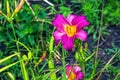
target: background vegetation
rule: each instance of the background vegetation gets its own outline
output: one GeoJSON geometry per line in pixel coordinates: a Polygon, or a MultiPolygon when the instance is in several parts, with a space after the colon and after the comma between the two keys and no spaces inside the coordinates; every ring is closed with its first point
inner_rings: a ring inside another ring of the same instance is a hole
{"type": "MultiPolygon", "coordinates": [[[[15,0],[1,0],[0,3],[0,75],[0,80],[35,80],[65,80],[65,67],[66,64],[72,64],[72,65],[76,64],[80,65],[81,63],[78,57],[82,57],[79,55],[75,55],[76,51],[65,51],[60,44],[57,46],[54,45],[52,34],[55,29],[53,25],[52,24],[53,19],[55,18],[56,14],[61,14],[67,17],[70,14],[78,14],[76,15],[84,14],[87,18],[90,23],[90,26],[85,28],[89,35],[87,42],[83,43],[80,42],[80,53],[83,53],[85,57],[85,62],[84,60],[85,68],[85,80],[119,80],[120,78],[120,67],[119,69],[120,62],[119,64],[120,58],[120,50],[119,48],[120,46],[116,46],[114,42],[108,47],[105,45],[100,43],[105,39],[105,41],[108,37],[106,36],[112,36],[110,35],[116,33],[114,32],[110,33],[109,31],[109,27],[113,27],[119,29],[118,33],[120,30],[120,1],[118,0],[48,0],[50,1],[45,0],[41,1],[41,0],[32,1],[32,0],[19,0],[21,1],[15,0]],[[74,60],[76,61],[70,63],[67,59],[74,60]],[[18,5],[20,4],[21,5],[21,9],[19,10],[18,5]],[[23,5],[19,3],[23,1],[23,5]],[[99,52],[102,50],[101,55],[99,52]],[[71,55],[76,57],[70,57],[71,55]],[[57,79],[56,77],[55,79],[56,75],[57,73],[57,79]],[[18,11],[14,11],[17,9],[18,11]],[[89,41],[92,40],[92,42],[89,41]]],[[[119,37],[118,35],[113,37],[114,38],[119,37]]],[[[118,40],[117,44],[120,44],[120,41],[118,40]]]]}

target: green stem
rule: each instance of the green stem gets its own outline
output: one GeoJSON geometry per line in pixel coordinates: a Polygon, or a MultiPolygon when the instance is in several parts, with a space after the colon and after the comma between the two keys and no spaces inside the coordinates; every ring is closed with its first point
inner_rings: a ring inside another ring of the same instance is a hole
{"type": "Polygon", "coordinates": [[[63,80],[67,80],[66,77],[66,70],[65,66],[66,66],[65,60],[65,56],[66,52],[63,48],[62,51],[62,58],[63,56],[62,60],[64,72],[63,75],[64,73],[63,80]]]}
{"type": "Polygon", "coordinates": [[[77,41],[78,44],[76,44],[77,50],[75,54],[76,61],[77,60],[80,64],[80,65],[82,68],[83,73],[85,74],[85,52],[83,51],[82,42],[77,41]]]}
{"type": "MultiPolygon", "coordinates": [[[[10,19],[9,23],[10,21],[10,25],[12,29],[13,34],[15,41],[18,41],[16,36],[15,29],[14,28],[12,19],[10,19]]],[[[16,44],[18,52],[20,52],[19,46],[17,42],[16,43],[16,44]]]]}
{"type": "Polygon", "coordinates": [[[79,54],[80,52],[81,63],[82,69],[85,75],[85,52],[83,51],[82,42],[81,44],[80,47],[81,45],[80,49],[79,54]]]}
{"type": "Polygon", "coordinates": [[[12,20],[10,18],[10,25],[12,29],[12,30],[15,40],[17,40],[16,36],[15,31],[12,20]]]}
{"type": "Polygon", "coordinates": [[[79,51],[77,52],[79,56],[80,67],[81,65],[82,69],[82,70],[85,75],[85,60],[83,56],[84,56],[84,55],[83,51],[79,51]]]}
{"type": "Polygon", "coordinates": [[[20,44],[22,46],[29,52],[31,52],[31,51],[26,45],[21,42],[14,40],[12,40],[16,42],[16,44],[20,44]]]}
{"type": "MultiPolygon", "coordinates": [[[[20,60],[21,60],[23,61],[20,61],[20,65],[24,79],[25,80],[29,80],[27,72],[25,66],[24,62],[22,59],[20,55],[20,54],[18,54],[19,61],[20,60]]],[[[12,18],[9,18],[10,26],[11,26],[14,37],[15,41],[16,41],[17,51],[19,52],[17,53],[20,53],[20,49],[18,44],[19,40],[18,42],[15,31],[13,24],[13,22],[12,18]]]]}
{"type": "Polygon", "coordinates": [[[82,70],[85,75],[85,64],[84,63],[86,62],[82,61],[81,60],[82,66],[82,70]]]}

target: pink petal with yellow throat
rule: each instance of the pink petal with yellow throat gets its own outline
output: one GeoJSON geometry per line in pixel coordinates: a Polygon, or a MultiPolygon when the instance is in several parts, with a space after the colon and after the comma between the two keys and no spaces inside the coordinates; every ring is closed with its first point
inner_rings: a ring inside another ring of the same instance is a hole
{"type": "Polygon", "coordinates": [[[69,25],[69,23],[66,19],[65,17],[60,14],[58,14],[55,19],[54,19],[52,23],[57,29],[58,30],[64,31],[64,25],[69,25]]]}

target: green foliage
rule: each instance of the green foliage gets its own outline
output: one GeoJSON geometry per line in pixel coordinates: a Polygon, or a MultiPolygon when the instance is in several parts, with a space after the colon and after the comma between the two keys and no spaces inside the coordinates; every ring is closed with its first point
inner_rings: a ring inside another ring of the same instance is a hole
{"type": "Polygon", "coordinates": [[[119,16],[120,12],[120,4],[119,6],[120,2],[118,0],[114,1],[116,0],[110,0],[106,2],[105,5],[104,9],[103,10],[103,14],[105,18],[102,20],[104,20],[104,24],[109,25],[107,24],[113,25],[117,25],[115,24],[119,23],[120,19],[120,14],[119,16]]]}
{"type": "Polygon", "coordinates": [[[107,70],[108,70],[108,71],[112,76],[116,76],[120,71],[120,70],[119,66],[111,66],[113,65],[109,66],[107,70]]]}
{"type": "MultiPolygon", "coordinates": [[[[71,53],[63,50],[61,45],[55,46],[54,45],[53,31],[55,30],[51,24],[56,14],[61,14],[65,16],[66,17],[70,14],[84,14],[90,23],[90,26],[85,28],[87,30],[88,34],[92,34],[94,39],[98,39],[98,35],[100,30],[101,30],[101,36],[104,36],[108,34],[107,30],[107,26],[113,25],[117,25],[120,21],[120,2],[117,0],[72,0],[68,2],[69,1],[59,0],[54,0],[50,2],[44,2],[44,4],[41,4],[44,0],[39,4],[38,0],[38,4],[30,3],[26,0],[20,11],[13,16],[14,12],[14,11],[19,3],[20,0],[1,0],[0,3],[0,75],[1,73],[0,78],[1,80],[6,79],[16,80],[18,78],[26,80],[29,80],[30,78],[34,80],[49,80],[53,79],[57,80],[66,79],[66,73],[65,75],[66,70],[65,67],[67,64],[65,60],[68,55],[65,55],[71,53]],[[57,53],[61,53],[60,58],[62,54],[62,57],[60,61],[63,64],[57,67],[54,63],[55,59],[54,57],[58,56],[57,53]],[[7,8],[7,1],[9,2],[10,8],[7,8]],[[9,16],[7,9],[11,9],[10,10],[9,16]],[[43,54],[45,50],[47,55],[47,56],[43,54]],[[49,5],[48,3],[52,3],[54,6],[49,5]],[[61,76],[56,75],[58,72],[61,76]]],[[[91,78],[93,79],[96,75],[96,68],[94,63],[95,51],[90,51],[94,53],[89,54],[88,47],[84,49],[81,41],[75,41],[75,45],[77,45],[78,52],[75,48],[75,53],[76,63],[82,67],[82,71],[85,72],[85,79],[88,80],[91,78]]],[[[120,71],[119,66],[115,66],[111,64],[107,67],[108,72],[113,73],[113,76],[117,75],[120,71]]],[[[120,49],[113,45],[113,47],[105,51],[109,54],[106,55],[114,56],[112,55],[120,49]]],[[[117,62],[120,60],[120,55],[117,55],[115,59],[112,61],[117,62]]],[[[99,60],[98,58],[97,61],[99,60]]]]}
{"type": "Polygon", "coordinates": [[[117,25],[119,23],[120,19],[120,14],[119,16],[120,12],[120,2],[115,0],[114,1],[112,0],[105,1],[99,0],[95,1],[97,0],[89,0],[87,1],[83,0],[79,1],[75,0],[70,1],[77,4],[78,3],[82,4],[80,5],[82,6],[78,5],[81,7],[80,10],[79,9],[77,13],[81,13],[85,15],[90,23],[90,28],[88,27],[86,27],[86,31],[87,30],[89,34],[93,34],[93,38],[96,39],[97,39],[97,35],[100,33],[98,33],[101,27],[101,35],[108,35],[107,26],[113,25],[117,25]]]}
{"type": "Polygon", "coordinates": [[[73,12],[71,10],[70,7],[60,6],[60,13],[67,17],[67,16],[73,12]]]}
{"type": "MultiPolygon", "coordinates": [[[[118,47],[114,45],[114,44],[113,42],[111,48],[107,48],[106,51],[108,55],[110,55],[117,52],[119,49],[118,47]]],[[[117,56],[118,60],[120,59],[120,55],[117,56]]]]}

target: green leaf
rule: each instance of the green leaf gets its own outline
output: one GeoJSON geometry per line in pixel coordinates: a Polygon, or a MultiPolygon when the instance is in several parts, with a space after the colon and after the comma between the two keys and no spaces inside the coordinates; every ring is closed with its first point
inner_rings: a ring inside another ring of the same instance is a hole
{"type": "Polygon", "coordinates": [[[60,9],[60,14],[61,12],[64,16],[68,17],[67,16],[72,13],[71,8],[69,7],[61,6],[60,9]]]}
{"type": "Polygon", "coordinates": [[[50,40],[49,51],[50,55],[52,53],[53,49],[54,40],[53,35],[50,40]]]}
{"type": "Polygon", "coordinates": [[[77,51],[75,54],[75,58],[78,62],[79,61],[79,57],[80,57],[77,51]]]}
{"type": "Polygon", "coordinates": [[[0,73],[13,66],[17,64],[18,63],[20,62],[18,61],[16,62],[15,62],[11,64],[0,69],[0,73]]]}
{"type": "Polygon", "coordinates": [[[35,44],[34,37],[33,35],[29,35],[28,38],[29,43],[32,45],[34,45],[35,44]]]}
{"type": "Polygon", "coordinates": [[[0,60],[0,64],[5,61],[17,55],[16,53],[15,53],[7,57],[5,57],[5,58],[0,60]]]}
{"type": "Polygon", "coordinates": [[[7,72],[8,76],[12,79],[10,80],[15,80],[15,77],[11,74],[13,73],[7,72]]]}
{"type": "Polygon", "coordinates": [[[23,60],[20,62],[23,75],[24,79],[25,80],[29,80],[28,74],[23,60]]]}
{"type": "Polygon", "coordinates": [[[85,59],[85,63],[86,62],[94,56],[95,52],[93,53],[85,59]]]}
{"type": "Polygon", "coordinates": [[[52,80],[56,80],[56,73],[54,72],[54,68],[55,68],[53,59],[52,59],[48,61],[48,65],[51,73],[51,76],[50,76],[52,80]]]}

